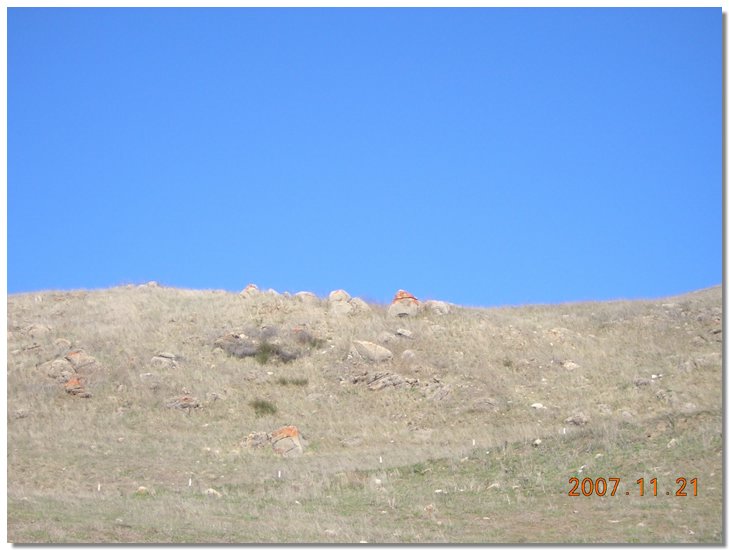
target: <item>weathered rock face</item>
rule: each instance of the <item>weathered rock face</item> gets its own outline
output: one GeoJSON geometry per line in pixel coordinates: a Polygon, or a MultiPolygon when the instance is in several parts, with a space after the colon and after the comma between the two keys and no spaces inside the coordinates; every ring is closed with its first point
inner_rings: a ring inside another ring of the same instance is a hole
{"type": "Polygon", "coordinates": [[[416,316],[420,311],[421,305],[417,298],[405,290],[399,290],[395,295],[391,304],[388,309],[388,315],[398,317],[416,316]]]}
{"type": "Polygon", "coordinates": [[[390,360],[393,356],[392,352],[388,349],[372,342],[359,340],[354,340],[352,343],[353,352],[364,360],[372,362],[381,362],[390,360]]]}

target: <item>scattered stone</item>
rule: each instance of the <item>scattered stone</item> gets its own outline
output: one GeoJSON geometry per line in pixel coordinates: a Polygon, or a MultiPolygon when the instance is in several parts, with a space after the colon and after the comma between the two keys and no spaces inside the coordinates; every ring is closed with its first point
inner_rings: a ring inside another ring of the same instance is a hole
{"type": "Polygon", "coordinates": [[[532,442],[532,446],[537,447],[541,445],[542,441],[541,439],[536,439],[532,442]]]}
{"type": "Polygon", "coordinates": [[[173,353],[163,352],[158,354],[152,358],[150,363],[152,367],[169,368],[176,368],[178,365],[176,356],[173,353]]]}
{"type": "Polygon", "coordinates": [[[218,498],[222,498],[222,494],[216,490],[212,488],[209,488],[204,491],[205,496],[210,496],[218,498]]]}
{"type": "Polygon", "coordinates": [[[581,426],[586,424],[590,419],[584,414],[579,412],[565,419],[565,423],[570,424],[577,426],[581,426]]]}
{"type": "Polygon", "coordinates": [[[612,408],[607,404],[603,403],[599,403],[597,406],[599,413],[605,416],[608,416],[612,414],[612,408]]]}
{"type": "Polygon", "coordinates": [[[404,328],[400,328],[396,330],[396,335],[405,338],[412,339],[413,337],[413,332],[409,330],[404,328]]]}
{"type": "Polygon", "coordinates": [[[148,488],[144,486],[139,486],[137,490],[135,492],[136,495],[141,496],[150,496],[154,494],[154,491],[153,491],[148,488]]]}
{"type": "Polygon", "coordinates": [[[436,300],[430,300],[423,303],[426,309],[436,315],[446,315],[451,313],[450,305],[445,302],[436,300]]]}
{"type": "Polygon", "coordinates": [[[654,383],[654,381],[650,379],[639,377],[637,377],[634,381],[634,385],[637,387],[645,386],[654,383]]]}
{"type": "Polygon", "coordinates": [[[388,316],[401,317],[416,316],[420,311],[421,305],[417,298],[408,292],[400,289],[395,295],[391,304],[388,309],[388,316]]]}
{"type": "Polygon", "coordinates": [[[359,340],[353,340],[352,346],[359,356],[366,360],[374,362],[381,362],[390,360],[393,356],[392,352],[386,348],[372,342],[359,340]]]}
{"type": "Polygon", "coordinates": [[[183,410],[187,410],[188,412],[192,409],[199,408],[200,404],[197,399],[189,395],[184,395],[175,397],[168,400],[165,405],[168,408],[175,408],[183,410]]]}
{"type": "Polygon", "coordinates": [[[678,444],[678,440],[674,438],[672,438],[667,444],[667,448],[669,448],[669,449],[674,447],[678,444]]]}
{"type": "Polygon", "coordinates": [[[570,360],[567,360],[562,363],[562,367],[569,371],[581,368],[581,365],[580,365],[575,362],[570,360]]]}
{"type": "Polygon", "coordinates": [[[538,410],[545,409],[547,408],[541,403],[536,402],[536,403],[531,404],[531,407],[538,410]]]}
{"type": "Polygon", "coordinates": [[[418,385],[418,379],[406,378],[396,373],[384,371],[370,373],[366,372],[356,376],[352,380],[353,385],[364,382],[370,390],[375,391],[381,390],[386,388],[413,387],[418,385]]]}

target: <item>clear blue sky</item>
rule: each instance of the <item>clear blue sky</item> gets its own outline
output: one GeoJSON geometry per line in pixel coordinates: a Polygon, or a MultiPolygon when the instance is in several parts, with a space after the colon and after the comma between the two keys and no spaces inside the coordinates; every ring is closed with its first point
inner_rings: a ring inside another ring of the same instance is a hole
{"type": "Polygon", "coordinates": [[[400,287],[420,296],[472,306],[661,297],[722,283],[722,9],[9,9],[8,14],[8,292],[106,287],[154,280],[173,287],[239,290],[251,282],[281,291],[309,290],[323,296],[336,287],[370,300],[388,301],[400,287]]]}

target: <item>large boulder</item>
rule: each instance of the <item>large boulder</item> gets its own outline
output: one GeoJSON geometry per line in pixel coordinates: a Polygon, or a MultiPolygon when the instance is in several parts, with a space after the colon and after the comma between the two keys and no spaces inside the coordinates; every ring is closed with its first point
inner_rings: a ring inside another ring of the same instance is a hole
{"type": "Polygon", "coordinates": [[[301,434],[296,426],[285,426],[271,433],[270,436],[271,444],[274,452],[285,457],[300,456],[303,452],[303,444],[301,434]]]}
{"type": "Polygon", "coordinates": [[[415,296],[404,290],[399,290],[395,295],[391,304],[388,309],[388,316],[401,317],[415,316],[420,312],[421,306],[420,302],[415,296]]]}
{"type": "Polygon", "coordinates": [[[393,356],[392,352],[388,349],[372,342],[359,340],[353,340],[352,345],[353,351],[363,359],[372,362],[381,362],[390,360],[393,356]]]}

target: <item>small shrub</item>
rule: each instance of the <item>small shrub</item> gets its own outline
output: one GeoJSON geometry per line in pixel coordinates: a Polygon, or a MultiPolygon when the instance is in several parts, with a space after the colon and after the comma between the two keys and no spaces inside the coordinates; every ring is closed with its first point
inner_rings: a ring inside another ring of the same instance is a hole
{"type": "Polygon", "coordinates": [[[304,386],[308,385],[308,378],[294,378],[280,377],[277,379],[277,383],[283,386],[291,385],[298,386],[304,386]]]}
{"type": "Polygon", "coordinates": [[[276,346],[267,342],[262,342],[258,347],[255,355],[256,361],[260,364],[266,364],[272,355],[276,354],[278,350],[276,346]]]}
{"type": "Polygon", "coordinates": [[[258,417],[266,415],[274,415],[277,411],[277,407],[271,402],[267,400],[261,399],[256,399],[250,402],[250,404],[253,408],[256,416],[258,417]]]}

